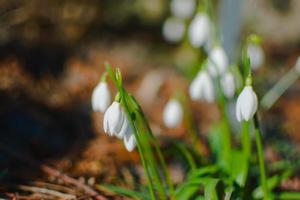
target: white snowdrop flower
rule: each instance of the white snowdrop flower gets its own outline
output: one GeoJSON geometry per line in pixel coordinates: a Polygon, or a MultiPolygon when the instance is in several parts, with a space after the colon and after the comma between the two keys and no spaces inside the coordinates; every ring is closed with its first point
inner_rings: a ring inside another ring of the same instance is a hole
{"type": "Polygon", "coordinates": [[[115,101],[111,105],[106,111],[104,115],[103,126],[105,133],[107,133],[111,136],[115,136],[121,139],[123,138],[125,134],[129,132],[132,133],[132,129],[131,128],[127,117],[125,112],[122,107],[120,103],[115,101]]]}
{"type": "Polygon", "coordinates": [[[171,11],[173,15],[179,18],[186,19],[192,16],[196,6],[196,1],[194,0],[172,0],[170,5],[171,11]]]}
{"type": "Polygon", "coordinates": [[[214,87],[213,82],[209,74],[205,71],[200,71],[192,82],[189,88],[189,93],[191,97],[192,100],[203,100],[210,103],[214,101],[215,96],[214,91],[214,87]]]}
{"type": "Polygon", "coordinates": [[[181,123],[183,116],[183,110],[181,105],[177,100],[173,99],[171,99],[166,105],[164,109],[163,116],[164,124],[169,128],[173,128],[177,126],[181,123]]]}
{"type": "Polygon", "coordinates": [[[185,30],[185,24],[183,20],[178,18],[172,17],[166,20],[163,25],[162,32],[165,39],[169,42],[174,43],[178,42],[183,38],[185,30]]]}
{"type": "Polygon", "coordinates": [[[92,95],[92,108],[94,111],[98,111],[105,112],[105,111],[108,107],[111,102],[111,95],[108,87],[106,82],[102,81],[94,88],[92,95]]]}
{"type": "Polygon", "coordinates": [[[124,144],[126,149],[130,152],[135,148],[136,144],[136,139],[129,121],[125,112],[123,108],[120,103],[115,101],[112,104],[107,110],[104,115],[103,125],[105,133],[106,132],[107,133],[111,136],[115,136],[120,139],[123,139],[124,144]]]}
{"type": "Polygon", "coordinates": [[[233,74],[230,72],[228,72],[223,75],[221,79],[221,83],[223,90],[224,93],[227,98],[232,98],[234,95],[236,86],[235,88],[235,80],[233,74]]]}
{"type": "Polygon", "coordinates": [[[256,94],[253,89],[252,86],[245,86],[243,90],[238,97],[236,105],[236,116],[238,121],[241,122],[242,120],[246,120],[247,121],[253,117],[257,110],[258,102],[256,94]]]}
{"type": "Polygon", "coordinates": [[[133,151],[136,145],[136,139],[134,134],[129,132],[125,132],[127,133],[125,134],[123,139],[124,145],[128,152],[129,150],[129,152],[133,151]]]}
{"type": "Polygon", "coordinates": [[[300,72],[300,56],[299,56],[296,62],[295,67],[296,70],[299,74],[300,72]]]}
{"type": "Polygon", "coordinates": [[[261,46],[254,44],[249,44],[247,48],[247,53],[249,57],[250,61],[251,67],[252,70],[256,70],[260,68],[264,62],[265,58],[265,55],[263,50],[261,46]]]}
{"type": "Polygon", "coordinates": [[[204,43],[208,42],[210,35],[210,21],[208,17],[205,13],[198,13],[192,21],[189,27],[188,34],[189,39],[191,44],[193,47],[198,48],[206,44],[204,43]]]}
{"type": "Polygon", "coordinates": [[[209,73],[213,76],[222,75],[226,70],[228,66],[228,59],[226,54],[223,48],[219,46],[212,49],[209,54],[208,63],[208,69],[209,73]]]}

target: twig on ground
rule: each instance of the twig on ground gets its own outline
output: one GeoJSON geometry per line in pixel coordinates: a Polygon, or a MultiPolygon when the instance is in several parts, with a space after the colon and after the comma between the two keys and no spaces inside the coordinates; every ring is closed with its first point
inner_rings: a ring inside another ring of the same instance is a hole
{"type": "Polygon", "coordinates": [[[51,176],[55,177],[64,181],[65,183],[73,185],[82,190],[87,194],[93,197],[94,199],[99,200],[108,200],[107,198],[102,195],[101,195],[95,190],[89,186],[65,174],[45,164],[39,162],[33,159],[28,156],[22,155],[17,152],[9,147],[4,143],[0,142],[0,149],[5,152],[9,155],[14,157],[20,161],[25,163],[25,164],[29,165],[34,168],[38,169],[47,174],[51,176]]]}

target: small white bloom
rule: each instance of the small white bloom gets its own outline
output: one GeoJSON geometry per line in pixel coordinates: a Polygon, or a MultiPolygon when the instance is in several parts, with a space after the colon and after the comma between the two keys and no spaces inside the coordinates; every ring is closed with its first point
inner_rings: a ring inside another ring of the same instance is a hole
{"type": "Polygon", "coordinates": [[[213,82],[209,74],[205,71],[200,71],[192,82],[189,88],[189,93],[191,97],[192,100],[204,100],[211,103],[212,102],[214,101],[214,87],[213,82]]]}
{"type": "Polygon", "coordinates": [[[296,70],[299,74],[300,72],[300,56],[299,56],[296,62],[295,67],[296,70]]]}
{"type": "Polygon", "coordinates": [[[238,121],[241,122],[242,120],[246,120],[247,121],[253,117],[257,110],[258,102],[256,94],[253,90],[252,86],[245,86],[243,90],[238,97],[236,105],[236,116],[238,121]]]}
{"type": "Polygon", "coordinates": [[[104,115],[103,126],[105,133],[107,133],[111,136],[115,135],[115,134],[120,132],[123,125],[124,117],[125,119],[125,114],[122,107],[119,102],[113,102],[106,111],[104,115]]]}
{"type": "Polygon", "coordinates": [[[105,111],[108,107],[111,102],[111,95],[108,87],[106,82],[102,81],[94,88],[92,95],[92,108],[94,111],[98,111],[105,112],[105,111]]]}
{"type": "Polygon", "coordinates": [[[208,63],[208,67],[209,73],[213,76],[221,75],[221,74],[225,73],[226,70],[228,66],[228,59],[226,54],[223,48],[219,46],[214,48],[213,48],[209,54],[208,63]]]}
{"type": "Polygon", "coordinates": [[[262,50],[261,46],[254,44],[249,44],[247,48],[247,53],[249,57],[250,61],[251,67],[252,70],[256,70],[260,68],[264,62],[265,58],[265,55],[263,49],[262,50]]]}
{"type": "Polygon", "coordinates": [[[173,128],[177,126],[181,123],[183,115],[183,112],[181,104],[176,100],[175,99],[171,99],[166,105],[164,109],[163,116],[164,124],[169,128],[173,128]]]}
{"type": "Polygon", "coordinates": [[[200,47],[206,43],[208,42],[210,35],[210,21],[207,15],[203,13],[198,13],[192,21],[189,27],[188,34],[191,45],[196,48],[200,47]]]}
{"type": "Polygon", "coordinates": [[[172,0],[170,5],[171,11],[173,15],[179,18],[186,19],[192,16],[196,6],[196,1],[194,0],[172,0]]]}
{"type": "Polygon", "coordinates": [[[120,103],[115,101],[112,104],[107,110],[104,115],[103,126],[105,133],[107,133],[111,136],[115,136],[120,139],[123,139],[126,149],[131,152],[135,147],[136,145],[136,141],[132,128],[125,112],[123,108],[120,103]]]}
{"type": "Polygon", "coordinates": [[[133,151],[136,145],[136,139],[134,133],[126,132],[126,135],[125,133],[123,141],[125,146],[125,147],[129,152],[133,151]]]}
{"type": "Polygon", "coordinates": [[[235,90],[235,80],[233,74],[230,72],[228,72],[223,75],[225,76],[222,76],[221,83],[224,93],[227,98],[232,98],[234,96],[235,90]]]}
{"type": "Polygon", "coordinates": [[[163,25],[162,32],[165,39],[169,42],[174,43],[178,42],[183,38],[185,30],[185,24],[183,20],[178,18],[172,17],[166,20],[163,25]]]}

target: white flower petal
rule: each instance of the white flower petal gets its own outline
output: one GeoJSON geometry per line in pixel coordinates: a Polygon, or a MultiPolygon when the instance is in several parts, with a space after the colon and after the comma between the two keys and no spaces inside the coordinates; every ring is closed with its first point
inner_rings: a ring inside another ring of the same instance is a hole
{"type": "Polygon", "coordinates": [[[194,0],[172,0],[170,6],[172,14],[177,17],[184,19],[186,19],[192,16],[196,6],[196,1],[194,0]]]}
{"type": "Polygon", "coordinates": [[[119,131],[121,132],[115,133],[115,136],[120,139],[124,139],[122,138],[126,135],[125,134],[129,132],[130,133],[132,133],[132,129],[129,122],[127,118],[127,115],[124,119],[121,130],[119,131]]]}
{"type": "Polygon", "coordinates": [[[221,75],[225,72],[228,66],[228,59],[226,54],[223,48],[219,46],[214,48],[213,48],[209,54],[208,67],[208,69],[210,73],[212,76],[221,75]]]}
{"type": "Polygon", "coordinates": [[[106,82],[101,81],[95,88],[93,91],[92,96],[92,108],[94,111],[98,111],[105,112],[105,111],[108,107],[111,102],[111,97],[109,89],[106,82]]]}
{"type": "Polygon", "coordinates": [[[169,101],[165,107],[163,114],[163,119],[166,126],[170,128],[173,128],[177,126],[181,123],[182,119],[183,112],[181,104],[177,101],[177,100],[173,99],[169,101]]]}
{"type": "Polygon", "coordinates": [[[132,132],[130,133],[131,132],[126,132],[125,136],[124,134],[124,139],[123,139],[125,147],[129,152],[133,151],[136,145],[136,140],[135,136],[132,132]]]}
{"type": "Polygon", "coordinates": [[[214,91],[214,87],[213,82],[211,78],[207,72],[202,70],[198,74],[191,84],[189,92],[192,100],[202,100],[206,101],[210,103],[214,101],[214,95],[215,97],[214,91]]]}
{"type": "Polygon", "coordinates": [[[207,15],[203,13],[198,13],[192,21],[189,27],[188,34],[191,45],[196,48],[200,47],[206,43],[208,41],[210,33],[210,21],[207,15]]]}
{"type": "Polygon", "coordinates": [[[164,22],[162,30],[162,33],[165,39],[169,42],[174,43],[178,42],[183,38],[185,29],[185,24],[183,20],[182,20],[178,18],[172,17],[170,18],[169,18],[164,22]]]}
{"type": "Polygon", "coordinates": [[[264,62],[265,58],[265,55],[263,49],[262,50],[261,46],[254,44],[249,44],[247,48],[247,53],[249,57],[250,61],[251,69],[256,70],[260,68],[264,62]]]}
{"type": "Polygon", "coordinates": [[[240,94],[237,100],[236,110],[236,114],[238,121],[245,120],[247,121],[253,117],[257,110],[257,103],[258,105],[257,97],[251,86],[245,86],[243,90],[240,94]]]}
{"type": "Polygon", "coordinates": [[[233,74],[229,72],[227,72],[223,77],[222,75],[221,84],[221,85],[223,89],[224,93],[227,98],[232,98],[234,96],[235,90],[235,83],[233,74]]]}

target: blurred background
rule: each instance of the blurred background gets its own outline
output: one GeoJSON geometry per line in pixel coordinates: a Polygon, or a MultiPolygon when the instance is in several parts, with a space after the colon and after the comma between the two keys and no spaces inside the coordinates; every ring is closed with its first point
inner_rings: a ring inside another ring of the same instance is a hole
{"type": "MultiPolygon", "coordinates": [[[[198,59],[197,50],[183,43],[170,44],[162,37],[162,27],[164,22],[170,15],[170,2],[166,0],[88,0],[84,1],[46,0],[8,1],[0,0],[0,165],[0,191],[7,196],[17,192],[23,195],[30,195],[16,185],[23,184],[37,184],[48,183],[64,185],[48,174],[28,166],[28,160],[35,160],[52,166],[60,171],[68,174],[84,183],[92,185],[97,182],[112,183],[129,186],[134,185],[142,172],[137,152],[127,153],[121,142],[103,134],[101,113],[92,112],[90,101],[92,91],[104,70],[104,62],[108,61],[112,66],[120,67],[124,78],[126,88],[135,95],[145,111],[153,130],[161,140],[163,148],[168,146],[168,138],[186,139],[186,124],[172,130],[166,129],[162,123],[162,112],[165,104],[176,90],[186,91],[190,80],[184,71],[198,59]]],[[[264,65],[255,74],[258,96],[262,97],[287,71],[293,67],[300,53],[300,0],[213,0],[214,14],[220,31],[226,52],[232,62],[236,60],[241,43],[248,34],[255,33],[262,37],[262,44],[266,57],[264,65]]],[[[261,112],[266,141],[266,157],[270,160],[291,159],[299,162],[300,132],[300,82],[298,79],[274,105],[270,110],[261,112]]],[[[219,118],[217,105],[191,102],[192,110],[200,135],[205,136],[211,122],[219,118]]],[[[284,182],[282,187],[289,187],[300,192],[300,177],[284,182]]],[[[180,182],[183,175],[174,161],[171,167],[173,177],[180,182]]],[[[203,148],[203,152],[209,153],[209,149],[203,148]]]]}

